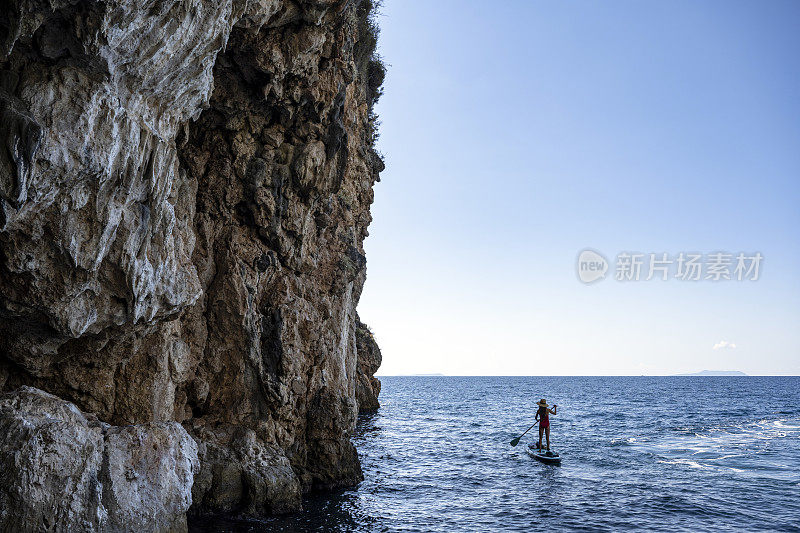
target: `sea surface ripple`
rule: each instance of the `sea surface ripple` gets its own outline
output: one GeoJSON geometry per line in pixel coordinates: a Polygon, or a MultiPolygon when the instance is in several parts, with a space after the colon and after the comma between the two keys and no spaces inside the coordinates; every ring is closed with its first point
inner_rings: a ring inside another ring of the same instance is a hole
{"type": "Polygon", "coordinates": [[[257,522],[223,521],[192,525],[193,530],[236,531],[513,531],[537,529],[581,531],[800,531],[800,377],[433,377],[382,377],[381,410],[360,418],[354,440],[362,460],[365,479],[356,489],[307,499],[302,513],[257,522]],[[564,463],[559,467],[540,464],[527,455],[527,444],[534,441],[536,428],[514,448],[508,443],[532,423],[536,401],[542,396],[559,406],[558,415],[551,417],[553,448],[561,453],[564,463]]]}

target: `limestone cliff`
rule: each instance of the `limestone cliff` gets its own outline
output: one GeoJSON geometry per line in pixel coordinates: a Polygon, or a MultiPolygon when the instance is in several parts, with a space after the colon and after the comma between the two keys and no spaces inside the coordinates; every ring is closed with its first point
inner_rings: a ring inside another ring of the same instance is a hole
{"type": "MultiPolygon", "coordinates": [[[[192,512],[228,512],[256,515],[297,509],[303,492],[357,482],[362,474],[350,438],[360,402],[364,410],[377,407],[379,349],[365,340],[355,311],[367,271],[363,243],[371,218],[372,188],[384,163],[374,150],[375,118],[372,111],[385,73],[374,53],[376,34],[370,0],[149,0],[20,0],[4,3],[0,21],[0,339],[0,391],[32,386],[71,403],[105,427],[180,423],[197,444],[189,453],[192,512]],[[375,401],[360,401],[365,385],[375,401]]],[[[0,417],[25,420],[24,405],[0,417]]],[[[74,416],[62,423],[96,432],[74,416]]],[[[0,437],[0,450],[23,445],[0,437]]]]}
{"type": "Polygon", "coordinates": [[[382,354],[371,330],[358,319],[356,325],[356,342],[358,358],[358,379],[356,387],[356,398],[360,412],[374,411],[379,408],[378,398],[381,386],[380,382],[374,375],[380,367],[382,360],[382,354]]]}

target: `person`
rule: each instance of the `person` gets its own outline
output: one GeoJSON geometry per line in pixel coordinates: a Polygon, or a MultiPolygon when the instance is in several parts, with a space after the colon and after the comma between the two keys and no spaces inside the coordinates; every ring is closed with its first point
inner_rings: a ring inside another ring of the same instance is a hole
{"type": "Polygon", "coordinates": [[[545,398],[541,400],[537,403],[538,409],[534,419],[539,421],[539,439],[537,447],[540,451],[542,448],[542,438],[544,433],[546,435],[547,451],[550,451],[550,430],[549,415],[551,414],[556,415],[557,407],[555,403],[550,410],[545,398]]]}

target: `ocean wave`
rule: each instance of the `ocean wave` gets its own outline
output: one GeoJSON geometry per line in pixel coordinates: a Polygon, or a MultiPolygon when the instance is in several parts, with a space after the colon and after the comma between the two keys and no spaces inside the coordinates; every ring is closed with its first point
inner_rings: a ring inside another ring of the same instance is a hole
{"type": "Polygon", "coordinates": [[[703,468],[709,468],[709,467],[698,462],[687,459],[676,459],[672,460],[660,460],[656,462],[663,464],[672,464],[685,465],[694,468],[702,469],[703,468]]]}
{"type": "Polygon", "coordinates": [[[608,446],[612,447],[627,446],[633,445],[639,442],[639,439],[636,437],[626,437],[624,438],[619,438],[613,439],[609,442],[608,446]]]}

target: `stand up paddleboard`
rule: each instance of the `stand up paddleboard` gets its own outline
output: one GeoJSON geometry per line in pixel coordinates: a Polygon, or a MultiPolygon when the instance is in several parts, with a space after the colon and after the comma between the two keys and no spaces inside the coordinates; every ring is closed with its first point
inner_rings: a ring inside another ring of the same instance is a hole
{"type": "Polygon", "coordinates": [[[557,452],[548,451],[544,450],[538,450],[535,444],[529,444],[528,449],[528,453],[535,459],[545,464],[556,465],[561,465],[561,458],[557,452]]]}

